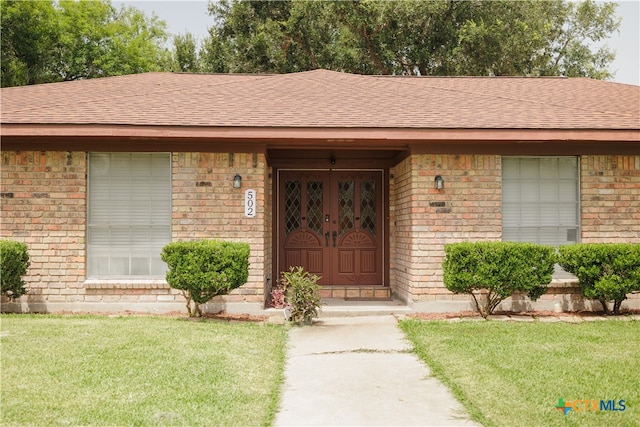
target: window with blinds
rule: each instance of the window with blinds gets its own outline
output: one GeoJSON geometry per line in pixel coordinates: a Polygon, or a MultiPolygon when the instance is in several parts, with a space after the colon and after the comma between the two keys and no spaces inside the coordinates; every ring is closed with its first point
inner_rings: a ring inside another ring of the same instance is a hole
{"type": "Polygon", "coordinates": [[[577,242],[579,234],[579,184],[578,157],[502,157],[502,229],[504,241],[520,241],[546,244],[555,246],[577,242]]]}
{"type": "Polygon", "coordinates": [[[171,186],[170,153],[90,153],[88,171],[87,273],[89,278],[157,278],[164,277],[167,265],[159,258],[162,247],[171,241],[171,186]]]}

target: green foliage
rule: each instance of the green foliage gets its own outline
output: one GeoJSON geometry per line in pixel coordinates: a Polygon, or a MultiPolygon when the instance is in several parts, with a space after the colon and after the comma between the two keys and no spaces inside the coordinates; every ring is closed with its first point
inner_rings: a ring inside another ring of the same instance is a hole
{"type": "Polygon", "coordinates": [[[500,302],[517,291],[525,293],[533,300],[545,293],[548,285],[551,281],[556,259],[555,249],[550,246],[516,242],[464,242],[445,245],[445,260],[443,261],[444,283],[447,289],[455,293],[467,293],[473,297],[478,312],[485,318],[490,315],[500,302]],[[484,301],[480,303],[484,294],[484,301]]]}
{"type": "Polygon", "coordinates": [[[197,45],[195,38],[191,33],[187,33],[184,35],[178,35],[173,37],[174,49],[174,65],[175,71],[182,72],[198,72],[200,69],[200,61],[198,56],[197,45]]]}
{"type": "Polygon", "coordinates": [[[320,287],[317,283],[320,278],[316,275],[311,274],[300,267],[291,267],[290,272],[282,272],[282,285],[286,293],[286,301],[290,306],[290,310],[289,320],[295,323],[301,323],[310,324],[313,318],[318,317],[318,311],[321,305],[320,287]]]}
{"type": "Polygon", "coordinates": [[[4,295],[14,300],[27,293],[25,286],[26,284],[22,277],[25,275],[30,264],[28,250],[26,244],[8,240],[0,240],[0,270],[1,292],[4,295]]]}
{"type": "Polygon", "coordinates": [[[187,302],[186,305],[189,316],[196,317],[201,316],[199,304],[204,304],[215,296],[228,294],[232,290],[246,283],[248,278],[249,256],[250,250],[248,244],[242,243],[207,240],[201,241],[179,242],[170,243],[162,249],[161,258],[170,267],[166,275],[166,280],[172,288],[181,290],[187,302]]]}
{"type": "Polygon", "coordinates": [[[605,47],[592,51],[592,46],[617,30],[619,23],[615,18],[615,4],[586,1],[578,3],[559,0],[545,1],[434,1],[408,0],[391,2],[378,0],[348,1],[289,1],[275,2],[223,0],[209,3],[209,12],[215,19],[202,53],[205,70],[220,72],[294,72],[321,68],[360,74],[432,75],[558,75],[608,78],[607,66],[613,60],[614,54],[605,47]]]}
{"type": "Polygon", "coordinates": [[[588,298],[600,300],[605,314],[609,312],[607,302],[613,301],[614,314],[619,314],[620,306],[629,293],[640,292],[640,244],[616,244],[596,243],[594,244],[579,244],[562,246],[559,248],[560,264],[563,268],[578,277],[583,295],[588,298]]]}
{"type": "Polygon", "coordinates": [[[166,68],[171,53],[162,46],[167,36],[165,30],[166,24],[155,17],[147,18],[143,13],[132,7],[123,7],[118,10],[107,0],[95,1],[46,0],[34,1],[2,0],[1,5],[1,52],[2,72],[1,83],[2,87],[92,78],[160,70],[166,68]]]}

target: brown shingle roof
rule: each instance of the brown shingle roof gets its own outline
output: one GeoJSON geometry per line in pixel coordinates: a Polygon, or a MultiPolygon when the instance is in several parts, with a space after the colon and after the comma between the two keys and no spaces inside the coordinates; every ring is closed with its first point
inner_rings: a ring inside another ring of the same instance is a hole
{"type": "Polygon", "coordinates": [[[352,128],[457,129],[640,129],[640,87],[581,78],[449,77],[390,77],[354,75],[322,70],[294,74],[262,75],[150,73],[88,80],[1,89],[1,124],[85,125],[89,124],[198,127],[299,128],[352,128]]]}

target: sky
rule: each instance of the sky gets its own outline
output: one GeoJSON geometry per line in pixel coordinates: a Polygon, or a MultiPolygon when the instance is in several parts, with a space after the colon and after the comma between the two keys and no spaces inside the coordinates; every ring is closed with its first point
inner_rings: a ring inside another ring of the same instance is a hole
{"type": "MultiPolygon", "coordinates": [[[[616,73],[612,81],[628,84],[640,85],[640,0],[624,0],[618,2],[617,15],[622,18],[618,34],[615,33],[604,43],[616,52],[616,58],[609,67],[610,71],[616,73]]],[[[119,7],[123,4],[133,6],[150,16],[154,13],[157,17],[166,22],[168,32],[172,34],[182,34],[189,32],[201,40],[208,35],[208,27],[213,23],[213,18],[208,15],[207,7],[208,1],[176,0],[134,0],[132,1],[111,1],[114,6],[119,7]]]]}

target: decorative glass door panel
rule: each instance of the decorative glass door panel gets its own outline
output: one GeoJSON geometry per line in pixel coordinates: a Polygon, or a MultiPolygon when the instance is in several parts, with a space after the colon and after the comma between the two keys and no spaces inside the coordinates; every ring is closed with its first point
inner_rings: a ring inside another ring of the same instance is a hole
{"type": "Polygon", "coordinates": [[[332,198],[336,206],[338,234],[334,249],[331,254],[331,283],[338,285],[373,285],[382,284],[382,242],[380,230],[381,195],[380,197],[381,174],[373,172],[333,172],[332,177],[332,185],[334,192],[332,198]]]}
{"type": "Polygon", "coordinates": [[[381,198],[382,172],[344,171],[321,171],[317,172],[301,171],[281,171],[279,175],[278,244],[279,271],[286,271],[292,266],[301,266],[312,273],[322,277],[320,285],[382,285],[382,202],[381,198]]]}
{"type": "Polygon", "coordinates": [[[329,259],[328,250],[329,236],[324,234],[324,212],[329,200],[325,193],[327,176],[327,172],[312,173],[290,172],[281,172],[280,179],[279,232],[279,259],[280,271],[288,271],[290,266],[302,266],[308,271],[319,276],[323,276],[328,267],[329,259]]]}

